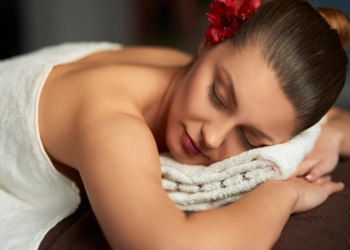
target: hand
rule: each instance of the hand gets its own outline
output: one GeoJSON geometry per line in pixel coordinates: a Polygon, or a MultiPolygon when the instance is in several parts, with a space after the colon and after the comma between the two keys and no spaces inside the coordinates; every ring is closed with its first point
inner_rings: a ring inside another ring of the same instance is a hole
{"type": "Polygon", "coordinates": [[[340,135],[339,131],[325,125],[322,129],[322,131],[316,143],[314,148],[305,158],[301,163],[298,168],[293,174],[292,176],[304,176],[305,179],[310,182],[314,182],[321,177],[333,171],[337,164],[339,160],[340,140],[340,135]]]}
{"type": "Polygon", "coordinates": [[[312,183],[308,182],[303,178],[297,177],[293,177],[285,181],[288,184],[296,191],[297,195],[297,199],[293,209],[293,213],[299,213],[307,211],[312,209],[318,206],[324,202],[330,195],[336,192],[341,191],[344,187],[344,183],[336,183],[331,181],[331,177],[329,175],[320,178],[316,180],[316,181],[312,183]]]}

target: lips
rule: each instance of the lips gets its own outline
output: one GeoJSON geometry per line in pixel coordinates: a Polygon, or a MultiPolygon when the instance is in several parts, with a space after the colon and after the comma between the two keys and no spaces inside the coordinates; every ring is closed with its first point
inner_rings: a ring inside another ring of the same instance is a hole
{"type": "Polygon", "coordinates": [[[186,131],[185,129],[182,137],[182,141],[183,145],[185,148],[191,155],[199,157],[205,157],[205,156],[197,147],[191,138],[186,131]]]}

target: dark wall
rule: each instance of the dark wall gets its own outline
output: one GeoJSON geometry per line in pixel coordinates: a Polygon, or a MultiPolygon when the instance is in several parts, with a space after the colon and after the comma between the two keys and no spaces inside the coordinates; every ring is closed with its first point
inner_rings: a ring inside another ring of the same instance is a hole
{"type": "Polygon", "coordinates": [[[116,42],[128,45],[139,44],[174,46],[193,53],[204,35],[205,28],[208,24],[205,14],[208,10],[209,0],[186,0],[184,5],[184,0],[63,0],[0,0],[0,12],[2,36],[2,42],[0,50],[4,58],[20,53],[31,51],[46,46],[65,42],[80,41],[107,41],[116,42]]]}
{"type": "Polygon", "coordinates": [[[20,52],[20,44],[19,46],[20,36],[19,24],[18,13],[18,0],[1,0],[0,3],[0,59],[7,58],[20,52]]]}
{"type": "MultiPolygon", "coordinates": [[[[350,16],[350,1],[348,0],[310,0],[311,3],[316,7],[324,6],[328,6],[336,8],[340,10],[350,16]]],[[[338,99],[337,104],[337,106],[348,109],[350,109],[350,77],[349,72],[346,83],[346,84],[341,94],[338,99]]],[[[350,46],[348,46],[346,50],[347,50],[348,58],[350,58],[350,46]]],[[[350,65],[349,68],[350,70],[350,65]]]]}
{"type": "MultiPolygon", "coordinates": [[[[141,44],[160,46],[173,46],[194,54],[199,43],[204,37],[205,29],[209,24],[204,13],[209,11],[208,4],[211,0],[0,0],[0,29],[1,33],[0,46],[0,60],[22,53],[30,51],[49,45],[74,41],[107,41],[116,42],[128,45],[141,44]]],[[[330,6],[335,7],[350,15],[350,0],[309,0],[315,7],[322,6],[330,6]]],[[[347,107],[350,99],[350,81],[349,79],[338,102],[340,106],[347,107]]],[[[348,50],[350,56],[350,46],[348,50]]]]}

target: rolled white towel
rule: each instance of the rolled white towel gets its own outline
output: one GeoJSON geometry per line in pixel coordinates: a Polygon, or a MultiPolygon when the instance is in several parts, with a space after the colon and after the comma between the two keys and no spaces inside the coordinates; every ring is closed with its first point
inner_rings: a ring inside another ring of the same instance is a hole
{"type": "Polygon", "coordinates": [[[232,202],[242,197],[244,193],[251,190],[261,183],[269,179],[284,180],[290,177],[307,154],[312,150],[321,130],[320,124],[316,124],[295,137],[284,143],[274,145],[250,150],[222,161],[215,163],[209,166],[197,165],[190,165],[182,164],[174,160],[169,154],[160,155],[162,179],[162,185],[178,208],[185,211],[202,211],[218,207],[232,202]]]}

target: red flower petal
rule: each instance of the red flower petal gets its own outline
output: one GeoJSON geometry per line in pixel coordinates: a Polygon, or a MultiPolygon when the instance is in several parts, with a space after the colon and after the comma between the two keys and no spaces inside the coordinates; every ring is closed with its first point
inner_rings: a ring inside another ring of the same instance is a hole
{"type": "Polygon", "coordinates": [[[234,3],[233,7],[235,12],[233,13],[236,15],[238,15],[239,8],[240,10],[243,4],[244,6],[245,0],[235,0],[234,3]]]}
{"type": "Polygon", "coordinates": [[[211,12],[215,12],[216,10],[216,2],[211,2],[209,6],[211,12]]]}
{"type": "Polygon", "coordinates": [[[233,7],[231,8],[236,9],[237,7],[237,3],[239,7],[240,6],[242,1],[243,0],[216,0],[217,2],[221,2],[228,6],[233,7]]]}
{"type": "Polygon", "coordinates": [[[208,27],[206,31],[206,39],[207,43],[214,45],[222,40],[220,36],[220,34],[221,34],[219,29],[211,25],[211,26],[208,27]]]}
{"type": "Polygon", "coordinates": [[[231,37],[232,36],[233,36],[239,25],[238,19],[234,16],[233,15],[230,21],[230,26],[227,26],[222,29],[221,33],[222,39],[231,37]]]}
{"type": "Polygon", "coordinates": [[[207,15],[208,20],[212,25],[217,26],[220,24],[220,17],[218,15],[214,14],[208,14],[207,12],[206,16],[207,15]]]}
{"type": "MultiPolygon", "coordinates": [[[[251,17],[251,15],[255,13],[257,8],[254,7],[251,0],[245,0],[247,1],[243,1],[243,3],[240,7],[237,12],[237,17],[242,20],[245,20],[251,17]]],[[[254,5],[259,5],[259,1],[260,1],[261,4],[261,0],[255,0],[254,1],[254,5]]]]}
{"type": "Polygon", "coordinates": [[[212,2],[210,5],[210,9],[212,13],[221,13],[225,12],[225,7],[226,5],[224,3],[215,1],[216,2],[212,2]]]}
{"type": "Polygon", "coordinates": [[[262,0],[251,0],[251,3],[253,7],[257,10],[260,6],[262,2],[262,0]]]}
{"type": "Polygon", "coordinates": [[[215,44],[224,39],[233,36],[238,27],[241,20],[245,20],[249,18],[256,10],[261,4],[262,0],[217,0],[210,3],[210,7],[211,13],[206,15],[208,19],[211,24],[206,31],[206,39],[208,43],[215,44]]]}

